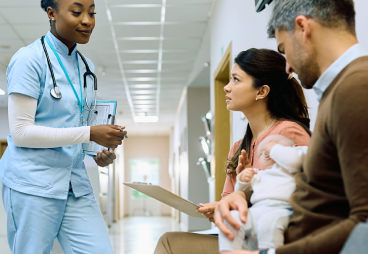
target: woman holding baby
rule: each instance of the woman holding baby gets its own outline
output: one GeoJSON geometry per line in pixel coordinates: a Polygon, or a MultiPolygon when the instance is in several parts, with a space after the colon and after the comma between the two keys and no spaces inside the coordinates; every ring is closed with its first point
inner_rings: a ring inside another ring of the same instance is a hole
{"type": "MultiPolygon", "coordinates": [[[[285,58],[280,54],[274,51],[266,49],[251,49],[240,53],[235,59],[235,63],[232,69],[230,82],[225,86],[227,109],[233,111],[242,111],[249,122],[244,138],[235,143],[229,153],[226,169],[227,177],[224,186],[222,198],[234,191],[237,175],[246,168],[259,168],[260,154],[255,152],[262,140],[271,135],[281,135],[293,141],[296,146],[307,146],[310,140],[309,121],[309,115],[303,91],[296,79],[290,76],[285,72],[286,66],[285,58]]],[[[218,238],[214,236],[180,232],[171,232],[163,235],[160,239],[155,250],[155,254],[165,254],[218,253],[218,238]]],[[[198,211],[202,213],[212,221],[214,212],[217,202],[202,204],[198,211]]],[[[250,188],[247,197],[249,203],[252,191],[250,188]]]]}

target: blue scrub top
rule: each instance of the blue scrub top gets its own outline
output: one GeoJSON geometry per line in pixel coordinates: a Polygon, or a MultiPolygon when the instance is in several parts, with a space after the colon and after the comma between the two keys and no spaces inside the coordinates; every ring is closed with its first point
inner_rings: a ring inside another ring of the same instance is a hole
{"type": "MultiPolygon", "coordinates": [[[[8,139],[8,146],[0,162],[0,179],[6,186],[20,192],[43,197],[61,199],[67,199],[70,182],[72,185],[73,191],[76,197],[89,194],[92,190],[83,160],[84,156],[81,144],[51,148],[32,148],[18,147],[14,143],[10,134],[8,139]]],[[[57,84],[62,94],[62,98],[58,100],[50,96],[50,90],[54,86],[40,39],[17,51],[10,61],[7,71],[8,94],[16,93],[32,97],[38,100],[35,118],[35,125],[57,128],[66,128],[82,126],[80,110],[77,99],[56,57],[45,39],[45,44],[51,61],[57,84]]],[[[47,36],[61,59],[74,86],[79,96],[81,93],[79,83],[76,47],[69,55],[69,48],[48,31],[47,36]]],[[[87,82],[87,89],[82,92],[86,92],[90,102],[93,97],[93,79],[88,75],[87,82]]],[[[86,69],[82,59],[78,56],[81,79],[83,90],[83,75],[86,69]]],[[[90,69],[94,72],[94,67],[91,61],[87,59],[90,69]]],[[[85,120],[88,116],[88,110],[83,112],[85,120]]]]}

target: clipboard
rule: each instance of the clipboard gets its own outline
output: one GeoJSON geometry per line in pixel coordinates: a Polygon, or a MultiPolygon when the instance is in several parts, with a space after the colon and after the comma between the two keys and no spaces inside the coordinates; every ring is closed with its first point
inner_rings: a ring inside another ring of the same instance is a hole
{"type": "MultiPolygon", "coordinates": [[[[114,124],[115,118],[116,113],[117,101],[97,100],[96,103],[96,108],[89,112],[89,113],[87,121],[87,126],[103,125],[108,124],[114,124]]],[[[92,141],[91,142],[82,144],[83,149],[84,153],[90,156],[95,156],[96,154],[106,148],[92,141]]]]}
{"type": "Polygon", "coordinates": [[[204,215],[196,211],[200,206],[175,194],[164,188],[158,185],[153,185],[149,183],[130,183],[124,182],[123,184],[143,193],[153,198],[174,208],[193,217],[206,218],[204,215]]]}

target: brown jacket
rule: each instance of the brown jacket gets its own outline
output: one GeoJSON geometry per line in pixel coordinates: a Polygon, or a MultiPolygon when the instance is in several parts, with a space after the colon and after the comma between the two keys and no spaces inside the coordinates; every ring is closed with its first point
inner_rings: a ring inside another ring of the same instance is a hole
{"type": "Polygon", "coordinates": [[[325,92],[320,103],[315,129],[312,136],[308,152],[303,166],[304,172],[296,176],[296,190],[291,199],[291,203],[294,209],[294,214],[290,222],[288,229],[285,233],[285,245],[276,250],[276,254],[314,254],[318,253],[331,254],[339,253],[345,241],[356,224],[366,220],[368,216],[368,57],[361,57],[349,64],[335,79],[325,92]]]}

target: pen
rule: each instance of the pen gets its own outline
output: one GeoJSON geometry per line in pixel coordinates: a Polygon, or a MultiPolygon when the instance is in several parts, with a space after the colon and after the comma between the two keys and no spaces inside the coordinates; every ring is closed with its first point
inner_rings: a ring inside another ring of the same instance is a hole
{"type": "MultiPolygon", "coordinates": [[[[127,132],[126,134],[125,132],[124,138],[128,138],[127,132]]],[[[121,128],[120,127],[120,132],[124,132],[125,131],[121,128]]]]}

